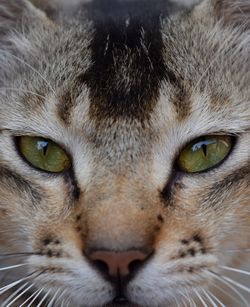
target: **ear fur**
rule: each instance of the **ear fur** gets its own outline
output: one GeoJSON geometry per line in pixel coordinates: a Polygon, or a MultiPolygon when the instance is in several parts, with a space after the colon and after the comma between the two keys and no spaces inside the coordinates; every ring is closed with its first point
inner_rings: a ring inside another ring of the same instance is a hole
{"type": "Polygon", "coordinates": [[[245,29],[250,29],[250,0],[212,0],[213,5],[215,9],[215,13],[217,17],[223,21],[226,25],[236,26],[240,26],[244,28],[245,29]]]}

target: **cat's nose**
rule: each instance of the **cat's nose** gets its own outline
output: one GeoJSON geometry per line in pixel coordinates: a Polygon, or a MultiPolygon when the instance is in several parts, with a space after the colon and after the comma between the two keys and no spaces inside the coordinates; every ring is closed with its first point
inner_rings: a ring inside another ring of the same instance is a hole
{"type": "Polygon", "coordinates": [[[145,262],[150,256],[153,252],[144,252],[137,250],[133,250],[121,252],[106,251],[100,250],[101,251],[96,251],[89,254],[88,257],[91,261],[94,266],[103,274],[112,279],[128,278],[138,270],[145,262]]]}

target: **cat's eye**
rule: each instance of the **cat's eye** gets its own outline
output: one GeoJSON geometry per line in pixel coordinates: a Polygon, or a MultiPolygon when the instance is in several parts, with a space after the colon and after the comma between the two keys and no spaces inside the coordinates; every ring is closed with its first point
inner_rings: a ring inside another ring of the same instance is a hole
{"type": "Polygon", "coordinates": [[[215,136],[205,136],[197,139],[188,144],[181,152],[177,162],[179,168],[183,171],[189,173],[193,173],[207,171],[212,168],[218,166],[229,154],[233,146],[233,138],[229,136],[222,136],[219,135],[215,136]]]}
{"type": "Polygon", "coordinates": [[[38,137],[24,136],[18,137],[18,145],[21,155],[34,167],[47,172],[54,173],[60,173],[65,171],[70,168],[71,164],[71,160],[64,150],[57,144],[50,140],[38,137]]]}

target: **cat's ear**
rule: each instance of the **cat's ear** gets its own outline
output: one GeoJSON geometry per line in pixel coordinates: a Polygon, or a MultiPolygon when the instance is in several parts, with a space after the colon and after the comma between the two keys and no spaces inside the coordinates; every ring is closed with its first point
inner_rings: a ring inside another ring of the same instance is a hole
{"type": "Polygon", "coordinates": [[[45,14],[40,10],[36,8],[27,0],[0,0],[0,43],[1,49],[7,47],[11,48],[13,43],[13,36],[19,33],[25,36],[25,32],[29,30],[33,25],[41,20],[46,18],[45,14]]]}
{"type": "Polygon", "coordinates": [[[250,29],[250,0],[211,0],[215,12],[215,16],[221,20],[224,24],[234,26],[239,26],[243,28],[244,29],[250,29]]]}

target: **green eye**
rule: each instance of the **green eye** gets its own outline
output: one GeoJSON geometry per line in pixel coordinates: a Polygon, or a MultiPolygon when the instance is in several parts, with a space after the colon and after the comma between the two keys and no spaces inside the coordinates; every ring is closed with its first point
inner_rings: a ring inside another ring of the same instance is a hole
{"type": "Polygon", "coordinates": [[[195,140],[186,146],[181,152],[177,162],[180,169],[185,172],[190,173],[194,173],[199,172],[206,171],[213,167],[214,167],[224,160],[227,157],[231,150],[233,145],[233,141],[232,137],[228,136],[221,136],[205,136],[195,140]]]}
{"type": "Polygon", "coordinates": [[[49,140],[37,137],[23,136],[19,138],[19,149],[22,155],[29,163],[35,167],[48,172],[55,173],[59,173],[64,171],[70,168],[71,164],[70,159],[63,149],[55,143],[49,140]]]}

